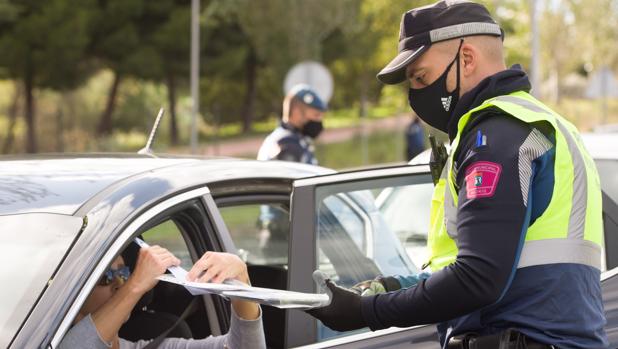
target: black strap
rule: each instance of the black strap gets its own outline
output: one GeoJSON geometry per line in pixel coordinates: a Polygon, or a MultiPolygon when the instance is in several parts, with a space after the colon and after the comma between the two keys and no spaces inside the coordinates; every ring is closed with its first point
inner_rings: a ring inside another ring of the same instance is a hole
{"type": "Polygon", "coordinates": [[[508,329],[498,333],[490,335],[480,336],[474,333],[466,333],[457,336],[451,337],[447,345],[447,349],[552,349],[554,346],[537,342],[524,334],[514,329],[508,329]]]}
{"type": "Polygon", "coordinates": [[[191,312],[192,309],[197,302],[199,298],[195,296],[180,316],[172,326],[160,334],[145,346],[141,349],[153,349],[157,348],[170,332],[176,328],[191,312]]]}

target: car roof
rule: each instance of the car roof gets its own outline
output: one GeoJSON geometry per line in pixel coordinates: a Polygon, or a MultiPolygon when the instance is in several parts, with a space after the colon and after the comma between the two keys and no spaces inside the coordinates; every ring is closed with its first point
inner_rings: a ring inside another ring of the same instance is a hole
{"type": "Polygon", "coordinates": [[[618,147],[618,133],[605,132],[607,133],[585,133],[581,135],[583,141],[587,150],[594,159],[618,160],[618,153],[616,150],[618,147]]]}
{"type": "Polygon", "coordinates": [[[83,205],[98,194],[121,182],[146,176],[156,178],[157,174],[165,172],[166,177],[173,176],[173,172],[194,172],[199,174],[199,181],[206,184],[227,179],[258,178],[270,177],[275,178],[298,178],[333,172],[321,167],[288,162],[244,160],[231,158],[197,158],[173,156],[152,157],[144,155],[122,154],[66,154],[64,155],[44,155],[17,157],[0,157],[0,215],[31,213],[51,213],[72,215],[83,205]]]}

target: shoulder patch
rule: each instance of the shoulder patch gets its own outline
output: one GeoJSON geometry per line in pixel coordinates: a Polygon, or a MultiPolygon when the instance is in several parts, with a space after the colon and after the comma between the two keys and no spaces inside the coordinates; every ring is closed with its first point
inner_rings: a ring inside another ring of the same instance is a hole
{"type": "Polygon", "coordinates": [[[471,199],[488,197],[492,197],[495,193],[496,188],[498,183],[502,168],[500,164],[486,161],[480,161],[472,164],[467,167],[465,175],[466,190],[467,198],[471,199]]]}

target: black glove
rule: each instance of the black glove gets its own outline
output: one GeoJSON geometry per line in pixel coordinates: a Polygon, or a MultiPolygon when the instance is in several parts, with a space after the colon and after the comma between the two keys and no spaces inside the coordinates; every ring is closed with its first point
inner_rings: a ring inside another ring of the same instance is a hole
{"type": "Polygon", "coordinates": [[[361,296],[347,289],[338,286],[329,280],[326,280],[326,285],[330,291],[331,295],[331,300],[330,305],[305,311],[312,316],[320,320],[328,327],[333,330],[340,331],[347,331],[359,329],[368,326],[363,318],[361,308],[361,296]]]}

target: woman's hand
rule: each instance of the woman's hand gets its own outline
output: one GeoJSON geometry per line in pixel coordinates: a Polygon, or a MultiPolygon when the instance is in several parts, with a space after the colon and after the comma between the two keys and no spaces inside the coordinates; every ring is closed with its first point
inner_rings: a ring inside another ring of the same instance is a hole
{"type": "Polygon", "coordinates": [[[247,284],[249,283],[249,279],[246,265],[238,256],[228,253],[214,252],[208,251],[193,265],[187,276],[188,281],[221,283],[227,279],[234,279],[247,284]]]}
{"type": "Polygon", "coordinates": [[[128,285],[131,285],[133,290],[139,293],[145,293],[154,287],[158,281],[156,278],[164,273],[168,267],[180,265],[180,260],[166,249],[156,245],[145,248],[141,248],[139,254],[135,269],[128,281],[128,285]]]}
{"type": "MultiPolygon", "coordinates": [[[[246,264],[237,256],[229,253],[211,252],[209,251],[204,254],[201,259],[197,261],[188,274],[186,278],[190,281],[220,283],[227,279],[234,279],[242,282],[246,284],[250,284],[246,264]]],[[[249,320],[254,320],[260,318],[260,309],[257,303],[236,299],[232,299],[232,306],[236,315],[242,319],[249,320]]]]}

